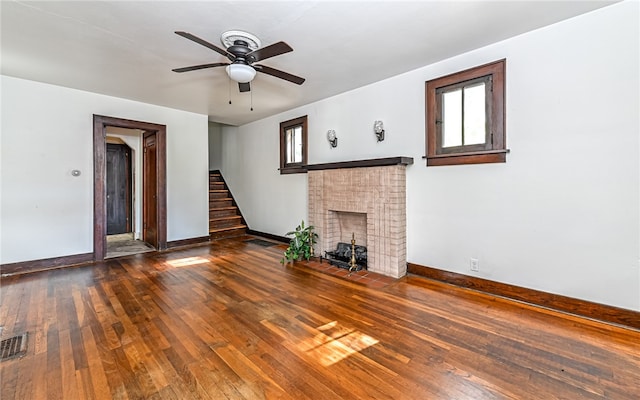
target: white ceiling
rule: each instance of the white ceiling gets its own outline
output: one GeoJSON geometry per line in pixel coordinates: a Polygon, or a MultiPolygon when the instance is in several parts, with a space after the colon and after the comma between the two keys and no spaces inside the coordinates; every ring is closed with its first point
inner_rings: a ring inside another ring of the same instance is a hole
{"type": "Polygon", "coordinates": [[[613,1],[263,1],[256,2],[242,1],[85,1],[1,1],[1,74],[64,86],[209,115],[209,120],[234,125],[240,125],[356,88],[492,43],[608,5],[613,1]],[[250,32],[258,36],[264,46],[280,41],[286,41],[295,51],[265,60],[261,63],[306,78],[306,82],[300,86],[260,73],[252,83],[252,94],[238,92],[237,83],[231,85],[223,67],[178,74],[172,68],[229,60],[212,51],[173,33],[178,30],[186,31],[220,46],[220,33],[232,29],[250,32]],[[254,111],[249,111],[252,100],[254,111]]]}

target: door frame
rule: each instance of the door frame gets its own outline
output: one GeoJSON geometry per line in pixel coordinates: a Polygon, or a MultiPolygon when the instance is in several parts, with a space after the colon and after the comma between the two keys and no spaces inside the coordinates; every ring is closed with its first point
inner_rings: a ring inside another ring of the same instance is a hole
{"type": "Polygon", "coordinates": [[[157,250],[167,250],[166,181],[166,126],[164,125],[105,116],[93,114],[94,187],[94,208],[93,251],[94,261],[103,261],[106,254],[106,126],[134,129],[156,133],[157,156],[156,185],[156,196],[158,215],[157,227],[158,231],[158,243],[157,250]]]}
{"type": "Polygon", "coordinates": [[[142,240],[156,248],[158,245],[158,228],[157,224],[158,214],[158,203],[152,200],[155,199],[154,190],[149,188],[152,179],[149,179],[149,171],[151,171],[156,178],[152,186],[157,194],[157,179],[158,147],[157,136],[156,132],[148,131],[144,130],[141,134],[142,144],[142,168],[141,172],[142,176],[142,196],[143,200],[142,209],[142,240]],[[149,216],[149,209],[154,209],[153,215],[155,215],[156,224],[152,224],[151,231],[154,231],[153,235],[149,235],[150,230],[149,221],[152,221],[149,216]],[[150,142],[151,146],[148,146],[148,139],[152,139],[150,142]],[[153,152],[147,151],[153,146],[153,152]],[[149,154],[153,154],[152,162],[149,154]],[[154,169],[149,167],[155,166],[154,169]]]}

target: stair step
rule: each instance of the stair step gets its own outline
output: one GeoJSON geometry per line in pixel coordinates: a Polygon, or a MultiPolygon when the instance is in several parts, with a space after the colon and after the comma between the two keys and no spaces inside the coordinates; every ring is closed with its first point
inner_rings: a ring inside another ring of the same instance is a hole
{"type": "Polygon", "coordinates": [[[232,201],[232,199],[228,198],[224,199],[220,199],[210,200],[210,209],[218,209],[224,207],[229,207],[233,206],[232,201]]]}
{"type": "Polygon", "coordinates": [[[209,193],[209,198],[210,200],[217,199],[230,199],[228,190],[210,190],[209,193]]]}
{"type": "Polygon", "coordinates": [[[210,238],[211,240],[215,240],[229,238],[242,236],[246,235],[247,230],[244,228],[240,229],[236,229],[223,232],[215,233],[210,234],[210,238]]]}
{"type": "MultiPolygon", "coordinates": [[[[214,207],[210,206],[209,211],[211,212],[215,211],[220,212],[235,212],[239,211],[237,206],[235,206],[232,204],[228,206],[222,206],[214,207]]],[[[216,201],[217,201],[221,199],[216,199],[216,201]]]]}
{"type": "Polygon", "coordinates": [[[245,229],[248,227],[247,226],[243,224],[238,224],[240,225],[235,225],[230,227],[218,228],[210,229],[209,231],[210,235],[212,233],[217,233],[231,230],[238,229],[245,229]]]}
{"type": "Polygon", "coordinates": [[[222,217],[210,218],[209,222],[213,222],[226,221],[239,219],[243,218],[239,215],[236,215],[232,216],[228,216],[222,217]]]}
{"type": "Polygon", "coordinates": [[[210,209],[209,212],[209,220],[214,219],[228,217],[234,217],[236,216],[241,217],[237,208],[238,207],[225,207],[227,208],[214,209],[210,209]]]}
{"type": "Polygon", "coordinates": [[[210,236],[212,239],[216,239],[230,237],[245,235],[246,233],[246,225],[237,225],[237,226],[225,228],[215,229],[210,229],[210,236]]]}
{"type": "Polygon", "coordinates": [[[239,216],[235,217],[229,218],[223,218],[213,219],[209,221],[209,229],[217,229],[228,228],[236,226],[242,225],[242,218],[239,216]]]}
{"type": "Polygon", "coordinates": [[[231,205],[230,206],[226,206],[212,207],[209,208],[210,213],[215,211],[216,212],[221,212],[219,213],[226,212],[232,212],[235,214],[228,214],[231,215],[235,215],[236,212],[239,211],[237,206],[231,205]]]}

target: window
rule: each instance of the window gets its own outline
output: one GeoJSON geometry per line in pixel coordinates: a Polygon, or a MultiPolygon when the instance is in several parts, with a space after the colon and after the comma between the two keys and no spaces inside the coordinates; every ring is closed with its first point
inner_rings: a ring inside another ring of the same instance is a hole
{"type": "Polygon", "coordinates": [[[303,116],[295,119],[280,123],[280,174],[299,173],[305,173],[307,161],[307,116],[303,116]]]}
{"type": "Polygon", "coordinates": [[[496,62],[449,75],[426,82],[426,122],[427,166],[505,162],[507,153],[504,127],[505,59],[496,62]]]}

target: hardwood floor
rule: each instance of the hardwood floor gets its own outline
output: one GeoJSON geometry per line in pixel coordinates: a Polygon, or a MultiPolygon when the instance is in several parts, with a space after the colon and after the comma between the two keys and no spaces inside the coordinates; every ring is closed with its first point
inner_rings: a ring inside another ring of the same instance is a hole
{"type": "Polygon", "coordinates": [[[0,317],[3,338],[29,332],[27,356],[0,363],[1,399],[357,399],[640,399],[640,332],[634,331],[537,308],[416,277],[407,277],[382,287],[367,286],[300,265],[282,266],[279,262],[284,246],[262,247],[237,238],[219,241],[207,246],[109,260],[96,265],[47,271],[2,279],[0,317]]]}

